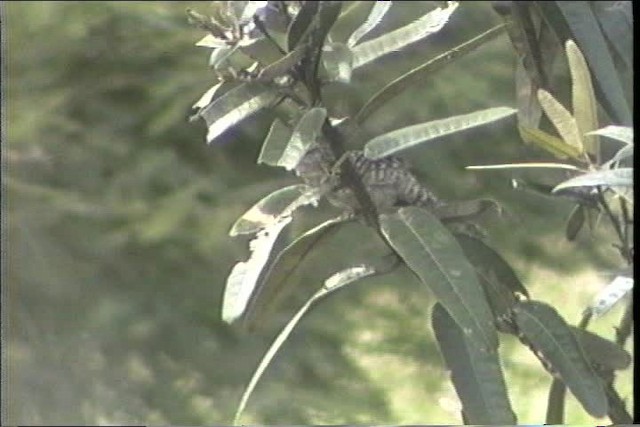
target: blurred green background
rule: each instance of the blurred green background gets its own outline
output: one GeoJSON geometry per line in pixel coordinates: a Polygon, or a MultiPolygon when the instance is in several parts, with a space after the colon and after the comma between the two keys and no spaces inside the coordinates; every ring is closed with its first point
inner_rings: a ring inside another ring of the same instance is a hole
{"type": "MultiPolygon", "coordinates": [[[[221,144],[206,146],[204,123],[188,123],[191,106],[216,79],[207,66],[208,50],[193,45],[203,34],[186,23],[186,7],[208,13],[209,2],[6,2],[2,3],[4,132],[2,181],[5,204],[3,302],[5,424],[229,424],[241,394],[261,356],[289,313],[332,272],[382,252],[372,232],[359,225],[349,226],[310,258],[298,276],[300,293],[287,302],[289,309],[258,335],[243,334],[220,321],[220,303],[226,276],[234,263],[248,256],[247,239],[233,239],[226,235],[235,218],[268,192],[296,180],[284,171],[254,164],[269,123],[267,112],[226,133],[221,144]]],[[[354,286],[331,297],[300,324],[263,378],[249,404],[244,423],[317,424],[459,424],[458,400],[445,372],[428,322],[432,298],[405,268],[396,273],[354,286]]],[[[569,322],[575,323],[595,293],[611,278],[602,273],[619,267],[610,230],[602,226],[594,237],[583,232],[574,244],[564,240],[563,224],[573,205],[510,190],[508,172],[469,172],[463,166],[547,158],[544,154],[521,144],[510,119],[408,152],[417,175],[445,200],[496,196],[512,214],[485,222],[492,246],[510,261],[534,297],[556,306],[569,322]]],[[[373,135],[410,124],[495,106],[515,106],[513,74],[515,58],[506,35],[501,36],[399,97],[371,120],[366,131],[373,135]]],[[[335,90],[330,100],[361,103],[388,80],[500,22],[487,1],[463,3],[443,31],[403,52],[390,55],[354,75],[352,91],[335,90]]],[[[508,388],[520,423],[542,423],[550,378],[535,357],[511,337],[504,337],[501,348],[508,388]]],[[[401,25],[433,7],[432,2],[395,2],[385,22],[371,36],[401,25]]],[[[318,210],[308,209],[292,224],[291,236],[336,213],[323,204],[318,210]]],[[[592,329],[610,338],[621,312],[619,308],[595,322],[592,329]]],[[[619,374],[617,384],[622,396],[632,403],[632,368],[619,374]]],[[[570,396],[567,422],[593,422],[570,396]]],[[[552,183],[561,177],[531,173],[527,175],[552,183]]],[[[353,26],[364,16],[352,13],[353,26]]]]}

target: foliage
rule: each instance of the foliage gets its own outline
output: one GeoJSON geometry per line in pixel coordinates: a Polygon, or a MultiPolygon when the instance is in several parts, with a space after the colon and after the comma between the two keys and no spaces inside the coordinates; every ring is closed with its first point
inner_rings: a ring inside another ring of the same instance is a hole
{"type": "MultiPolygon", "coordinates": [[[[209,31],[207,38],[217,37],[212,56],[222,49],[233,49],[225,58],[228,67],[218,80],[235,87],[196,112],[208,126],[207,142],[211,142],[241,120],[262,109],[277,109],[278,116],[264,144],[258,161],[292,170],[308,184],[299,199],[316,201],[323,196],[349,216],[357,215],[383,240],[391,251],[432,291],[437,303],[432,312],[433,327],[462,405],[463,422],[473,424],[511,424],[516,422],[500,366],[497,331],[517,336],[536,356],[554,377],[547,422],[563,422],[564,385],[569,388],[588,414],[600,418],[608,414],[614,422],[630,422],[613,387],[613,367],[602,367],[585,349],[579,331],[596,311],[588,307],[580,329],[573,330],[551,305],[533,300],[503,259],[468,230],[456,238],[460,224],[443,222],[442,202],[430,197],[405,208],[398,204],[402,197],[382,198],[383,192],[401,192],[410,176],[389,155],[435,138],[491,122],[516,111],[505,106],[405,127],[370,139],[362,147],[365,157],[344,153],[348,139],[363,133],[359,128],[363,121],[362,111],[342,111],[342,118],[324,106],[325,88],[336,82],[351,84],[353,70],[441,30],[459,5],[454,2],[435,8],[408,25],[358,44],[361,38],[379,24],[390,7],[374,4],[364,22],[350,35],[346,45],[336,45],[330,28],[341,23],[340,2],[305,2],[297,11],[293,3],[263,3],[261,11],[250,9],[254,19],[238,18],[233,25],[243,37],[226,32],[214,19],[190,11],[200,27],[209,31]],[[245,49],[259,39],[272,45],[282,56],[270,62],[245,49]],[[334,202],[345,189],[355,196],[350,202],[334,202]],[[268,14],[277,15],[270,20],[290,22],[289,27],[269,25],[268,14]],[[244,67],[233,61],[235,54],[251,58],[244,67]],[[373,183],[366,173],[370,168],[378,169],[378,180],[373,183]]],[[[529,73],[530,97],[518,101],[521,137],[577,164],[509,164],[496,167],[544,166],[577,170],[581,174],[556,185],[548,194],[567,194],[579,202],[569,220],[566,236],[573,241],[585,221],[585,209],[605,210],[620,239],[619,250],[624,261],[631,263],[630,219],[627,203],[633,203],[625,189],[633,186],[632,168],[619,166],[632,153],[624,146],[608,163],[603,165],[599,134],[613,134],[600,129],[588,61],[595,69],[598,89],[621,87],[608,68],[594,67],[595,58],[608,58],[609,52],[600,46],[602,37],[586,36],[586,27],[600,31],[588,5],[571,5],[555,2],[573,33],[590,54],[587,60],[570,37],[565,44],[572,81],[573,115],[547,89],[545,63],[553,58],[533,49],[542,47],[528,6],[500,4],[500,12],[506,19],[514,46],[523,52],[525,72],[529,73]],[[536,128],[535,99],[562,137],[556,138],[536,128]],[[611,205],[619,202],[625,218],[611,212],[611,205]],[[605,196],[613,192],[617,200],[605,196]]],[[[255,316],[252,310],[266,298],[263,290],[271,275],[278,275],[280,255],[272,257],[272,266],[264,270],[278,234],[292,219],[297,201],[275,213],[265,207],[265,200],[276,199],[286,188],[267,196],[249,211],[264,219],[250,245],[250,260],[236,264],[229,277],[223,304],[223,319],[230,322],[255,316]]],[[[276,338],[245,391],[234,420],[237,424],[258,379],[311,304],[328,292],[321,287],[301,308],[276,338]]],[[[622,97],[603,96],[611,116],[626,123],[628,107],[622,97]]],[[[591,340],[590,352],[602,353],[606,344],[621,352],[626,336],[615,343],[591,340]]],[[[215,6],[224,16],[232,16],[231,8],[249,8],[249,2],[218,2],[215,6]]],[[[279,280],[269,289],[273,300],[285,289],[288,280],[279,280]]],[[[562,37],[555,20],[547,24],[538,16],[538,27],[549,25],[562,37]]],[[[298,262],[314,249],[314,239],[304,249],[298,262]]],[[[540,14],[549,19],[549,8],[542,5],[540,14]]],[[[452,56],[441,57],[445,67],[452,56]]],[[[413,78],[411,72],[399,80],[413,78]]]]}
{"type": "MultiPolygon", "coordinates": [[[[272,139],[288,142],[300,115],[290,118],[291,102],[259,98],[209,145],[198,143],[202,129],[187,122],[192,104],[198,112],[232,91],[245,76],[232,73],[252,66],[251,53],[261,60],[256,88],[289,73],[309,52],[298,42],[308,26],[301,21],[292,53],[281,52],[247,22],[251,9],[210,9],[210,2],[5,2],[0,7],[3,18],[4,99],[3,236],[3,311],[5,424],[228,424],[253,370],[277,332],[329,276],[338,284],[370,266],[386,274],[362,278],[360,286],[342,286],[333,298],[316,299],[272,362],[248,403],[242,421],[257,424],[386,424],[459,423],[456,390],[445,373],[425,315],[435,299],[398,261],[377,233],[322,199],[318,209],[301,205],[274,244],[274,257],[267,260],[265,298],[253,299],[246,310],[257,315],[241,324],[256,330],[251,336],[220,320],[225,278],[236,261],[247,259],[247,243],[269,218],[252,213],[236,226],[237,237],[230,239],[225,232],[252,203],[285,186],[304,186],[282,169],[266,167],[279,152],[261,152],[259,144],[276,118],[283,126],[273,129],[272,139]],[[187,23],[185,7],[213,16],[224,30],[211,38],[187,23]],[[250,31],[239,48],[213,49],[209,70],[202,55],[225,32],[242,41],[246,25],[250,31]]],[[[505,171],[479,173],[462,171],[463,165],[531,161],[551,163],[551,157],[534,147],[514,143],[518,135],[509,119],[442,137],[398,152],[416,166],[415,174],[438,194],[479,202],[444,207],[482,222],[493,247],[463,226],[445,218],[485,292],[507,286],[514,291],[487,298],[493,315],[509,309],[520,293],[548,302],[566,319],[575,318],[586,304],[603,316],[592,324],[595,335],[583,330],[580,346],[607,370],[617,370],[615,387],[624,400],[632,394],[628,352],[606,339],[623,305],[615,304],[630,284],[619,280],[595,298],[602,280],[594,271],[629,277],[630,272],[618,269],[607,220],[592,230],[592,241],[582,228],[595,222],[592,196],[575,191],[551,189],[577,173],[545,168],[542,183],[525,178],[540,178],[539,169],[514,170],[521,188],[543,190],[546,196],[508,189],[505,171]],[[478,206],[496,206],[485,198],[497,199],[510,215],[507,224],[475,215],[478,206]],[[563,242],[562,223],[577,201],[584,201],[572,223],[581,225],[573,242],[563,242]]],[[[336,119],[358,117],[357,133],[346,138],[346,150],[360,149],[374,137],[420,123],[512,104],[512,53],[499,18],[488,2],[460,3],[438,32],[354,69],[348,50],[402,28],[442,3],[398,2],[372,10],[370,2],[344,2],[317,64],[322,84],[320,96],[333,126],[343,129],[336,119]],[[352,38],[358,27],[368,32],[352,38]]],[[[512,407],[520,422],[540,423],[539,409],[547,385],[536,357],[514,337],[500,333],[499,358],[512,407]]],[[[604,34],[626,98],[630,93],[630,35],[625,8],[597,2],[591,6],[604,34]]],[[[594,92],[598,99],[603,167],[629,167],[633,151],[604,136],[606,124],[624,126],[624,121],[605,119],[601,91],[594,75],[594,92]]],[[[569,73],[555,68],[548,91],[565,106],[570,106],[569,73]]],[[[569,396],[566,400],[566,419],[575,424],[592,422],[580,404],[569,396]]],[[[264,23],[284,50],[288,25],[272,13],[264,23]]],[[[261,211],[277,217],[296,197],[295,191],[261,211]]],[[[304,84],[286,95],[309,102],[304,84]]],[[[619,327],[615,340],[626,340],[631,322],[619,327]]],[[[299,2],[292,2],[288,12],[295,14],[299,2]]],[[[588,59],[584,44],[571,35],[588,59]]]]}

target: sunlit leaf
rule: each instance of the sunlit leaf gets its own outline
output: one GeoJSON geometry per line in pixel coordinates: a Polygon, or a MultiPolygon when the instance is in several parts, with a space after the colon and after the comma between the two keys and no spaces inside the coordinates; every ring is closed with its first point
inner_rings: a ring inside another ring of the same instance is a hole
{"type": "Polygon", "coordinates": [[[629,277],[622,276],[618,276],[597,294],[589,308],[594,316],[601,316],[605,314],[629,292],[633,289],[634,279],[629,277]]]}
{"type": "Polygon", "coordinates": [[[633,168],[620,168],[616,169],[600,170],[583,174],[563,182],[554,187],[553,192],[566,188],[574,187],[591,186],[627,187],[633,187],[633,168]]]}
{"type": "Polygon", "coordinates": [[[624,147],[617,151],[615,155],[609,160],[602,165],[602,169],[611,168],[617,168],[620,162],[630,157],[634,156],[634,145],[625,145],[624,147]]]}
{"type": "Polygon", "coordinates": [[[295,49],[298,43],[307,29],[309,28],[318,10],[319,2],[315,1],[309,1],[302,3],[301,9],[291,23],[288,30],[287,37],[287,48],[289,52],[295,49]]]}
{"type": "Polygon", "coordinates": [[[221,69],[225,65],[227,64],[227,60],[236,52],[239,46],[235,45],[233,46],[228,46],[219,48],[212,51],[208,62],[209,66],[217,70],[221,69]]]}
{"type": "Polygon", "coordinates": [[[497,352],[486,352],[469,342],[462,330],[440,303],[435,303],[432,312],[432,327],[436,336],[441,353],[449,371],[451,379],[462,405],[467,424],[492,425],[517,425],[515,414],[511,408],[497,352]]]}
{"type": "Polygon", "coordinates": [[[538,129],[525,126],[519,124],[518,129],[522,139],[527,143],[532,143],[552,153],[557,157],[562,159],[567,158],[580,159],[581,152],[576,148],[570,145],[563,140],[555,136],[538,129]]]}
{"type": "Polygon", "coordinates": [[[571,326],[571,327],[585,353],[588,360],[593,364],[605,369],[618,370],[622,370],[628,368],[631,362],[631,357],[629,353],[618,344],[586,330],[571,326]]]}
{"type": "Polygon", "coordinates": [[[291,137],[291,130],[278,119],[275,119],[272,124],[263,144],[257,162],[259,164],[266,164],[272,166],[277,166],[286,148],[291,137]]]}
{"type": "Polygon", "coordinates": [[[231,323],[238,319],[244,312],[256,286],[259,278],[269,258],[274,244],[280,233],[288,223],[292,220],[291,216],[280,217],[278,222],[260,231],[254,239],[250,243],[251,254],[249,260],[237,263],[233,268],[227,279],[223,298],[222,313],[222,318],[226,323],[231,323]]]}
{"type": "Polygon", "coordinates": [[[582,170],[574,165],[557,163],[535,162],[531,162],[529,163],[513,163],[509,164],[487,165],[478,165],[466,166],[466,169],[473,170],[498,169],[508,169],[531,168],[542,168],[563,169],[579,171],[582,170]]]}
{"type": "Polygon", "coordinates": [[[243,412],[250,397],[263,374],[270,363],[289,336],[295,327],[312,306],[324,297],[358,280],[376,273],[373,267],[366,265],[361,265],[349,268],[336,273],[326,280],[323,287],[318,290],[314,295],[309,298],[306,302],[289,321],[276,337],[267,351],[262,358],[251,379],[244,391],[240,402],[234,416],[233,424],[238,425],[243,412]]]}
{"type": "Polygon", "coordinates": [[[215,100],[201,111],[200,115],[205,121],[208,127],[207,142],[210,143],[225,131],[251,115],[268,106],[277,99],[279,95],[270,88],[260,83],[250,82],[237,87],[231,90],[215,100]]]}
{"type": "Polygon", "coordinates": [[[265,227],[270,225],[276,221],[283,213],[288,206],[289,206],[304,193],[309,190],[307,186],[303,184],[296,184],[279,189],[264,197],[239,218],[233,225],[229,233],[230,236],[254,233],[265,227]]]}
{"type": "Polygon", "coordinates": [[[288,170],[294,169],[298,164],[309,148],[316,140],[324,122],[327,114],[326,109],[319,107],[314,107],[306,112],[295,127],[291,137],[277,165],[283,167],[288,170]]]}
{"type": "Polygon", "coordinates": [[[359,41],[363,37],[374,28],[378,25],[393,3],[390,1],[374,1],[369,14],[366,19],[351,35],[346,43],[348,47],[353,48],[359,41]]]}
{"type": "Polygon", "coordinates": [[[370,98],[357,114],[354,119],[355,122],[362,123],[368,118],[377,110],[403,91],[412,87],[416,84],[431,76],[437,71],[442,69],[447,65],[503,33],[504,29],[504,25],[498,25],[448,51],[443,53],[390,82],[370,98]]]}
{"type": "Polygon", "coordinates": [[[353,48],[354,58],[354,69],[364,65],[378,58],[391,52],[399,50],[410,44],[438,31],[448,22],[449,18],[458,6],[458,2],[450,1],[445,8],[438,8],[426,14],[410,24],[407,25],[372,40],[364,42],[353,48]]]}
{"type": "Polygon", "coordinates": [[[193,108],[201,109],[204,108],[211,103],[211,101],[220,87],[221,87],[224,82],[221,81],[212,87],[204,93],[201,97],[192,107],[193,108]]]}
{"type": "Polygon", "coordinates": [[[216,48],[222,48],[229,47],[229,43],[226,39],[218,38],[210,34],[206,35],[194,45],[201,47],[216,48]]]}
{"type": "Polygon", "coordinates": [[[543,89],[538,90],[538,99],[543,109],[565,142],[577,150],[581,155],[584,151],[584,147],[582,142],[582,138],[575,119],[568,110],[553,97],[550,93],[543,89]]]}
{"type": "Polygon", "coordinates": [[[618,126],[610,125],[600,129],[596,130],[589,133],[590,134],[600,135],[620,141],[626,144],[633,145],[633,136],[634,132],[632,127],[624,126],[618,126]]]}
{"type": "Polygon", "coordinates": [[[568,218],[565,229],[565,235],[568,241],[574,241],[585,222],[586,217],[585,212],[585,207],[579,204],[574,207],[568,218]]]}
{"type": "Polygon", "coordinates": [[[386,133],[374,138],[367,142],[364,148],[364,153],[368,158],[375,159],[383,157],[439,137],[489,123],[514,114],[517,110],[507,107],[495,107],[467,114],[450,117],[444,119],[432,121],[410,126],[386,133]]]}
{"type": "Polygon", "coordinates": [[[335,81],[347,83],[351,80],[353,55],[350,49],[345,45],[341,43],[327,43],[323,48],[322,61],[328,76],[327,79],[330,81],[335,81]]]}
{"type": "Polygon", "coordinates": [[[491,310],[473,268],[466,259],[462,250],[450,232],[430,213],[423,209],[411,206],[403,208],[392,214],[385,214],[380,216],[381,229],[386,239],[411,269],[433,292],[435,296],[443,305],[474,344],[488,352],[496,351],[498,340],[491,310]]]}
{"type": "Polygon", "coordinates": [[[624,96],[624,91],[608,47],[599,25],[588,2],[584,1],[557,1],[552,3],[556,5],[566,22],[573,36],[569,38],[576,41],[586,58],[594,77],[601,96],[601,101],[615,122],[630,126],[632,122],[631,111],[624,96]]]}
{"type": "Polygon", "coordinates": [[[277,257],[270,266],[261,283],[252,297],[243,322],[244,326],[251,331],[267,321],[268,316],[278,305],[281,300],[292,292],[296,284],[291,278],[293,274],[302,264],[307,255],[319,244],[338,230],[338,226],[353,219],[347,216],[339,216],[323,223],[309,230],[297,238],[279,253],[277,257]]]}
{"type": "Polygon", "coordinates": [[[521,333],[539,356],[544,358],[561,377],[567,386],[588,413],[595,417],[604,417],[607,413],[607,401],[604,391],[602,382],[593,371],[575,335],[569,326],[554,308],[543,303],[535,301],[522,301],[514,309],[515,319],[521,333]]]}
{"type": "Polygon", "coordinates": [[[261,70],[258,75],[258,79],[265,80],[272,80],[285,74],[291,70],[304,56],[305,52],[304,46],[300,46],[295,49],[276,61],[270,64],[261,70]]]}
{"type": "Polygon", "coordinates": [[[572,104],[573,112],[580,135],[582,135],[584,145],[586,150],[598,159],[600,158],[600,153],[599,138],[595,135],[587,135],[587,133],[597,129],[599,125],[597,113],[596,100],[589,70],[585,59],[577,45],[571,40],[566,41],[566,51],[568,59],[572,82],[572,104]]]}
{"type": "Polygon", "coordinates": [[[520,299],[529,297],[528,292],[507,262],[496,252],[481,240],[464,234],[456,234],[455,236],[469,262],[474,266],[477,274],[495,318],[498,326],[509,332],[514,332],[507,323],[502,322],[511,316],[511,310],[520,299]]]}

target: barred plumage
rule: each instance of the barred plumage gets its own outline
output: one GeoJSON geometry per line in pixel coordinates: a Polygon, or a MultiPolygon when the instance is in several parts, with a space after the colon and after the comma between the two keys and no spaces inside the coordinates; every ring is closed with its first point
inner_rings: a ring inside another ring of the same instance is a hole
{"type": "MultiPolygon", "coordinates": [[[[391,156],[375,160],[369,159],[360,151],[350,151],[346,155],[360,177],[377,209],[381,212],[387,211],[396,206],[411,205],[433,208],[444,205],[435,196],[422,185],[409,170],[404,161],[400,158],[391,156]]],[[[338,187],[338,181],[330,172],[335,162],[335,158],[326,143],[317,143],[306,154],[296,169],[296,173],[309,185],[315,186],[326,185],[333,187],[327,196],[328,200],[337,207],[351,210],[355,210],[358,205],[350,189],[338,187]]]]}

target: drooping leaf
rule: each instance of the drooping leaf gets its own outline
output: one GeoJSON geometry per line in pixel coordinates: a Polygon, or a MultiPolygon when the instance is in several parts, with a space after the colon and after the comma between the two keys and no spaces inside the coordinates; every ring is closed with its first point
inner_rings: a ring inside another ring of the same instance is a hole
{"type": "Polygon", "coordinates": [[[633,289],[634,279],[629,277],[622,276],[618,276],[597,294],[589,308],[591,312],[594,316],[601,316],[607,312],[629,292],[633,289]]]}
{"type": "Polygon", "coordinates": [[[327,114],[326,109],[319,107],[315,107],[305,112],[294,129],[291,137],[277,165],[283,167],[287,170],[291,170],[296,167],[309,148],[316,140],[324,122],[327,114]]]}
{"type": "Polygon", "coordinates": [[[215,100],[201,111],[200,115],[205,121],[208,128],[207,139],[207,143],[210,143],[217,137],[225,131],[251,115],[268,106],[280,96],[274,90],[260,83],[250,82],[241,85],[231,90],[215,100]]]}
{"type": "Polygon", "coordinates": [[[517,110],[507,107],[495,107],[467,114],[455,116],[444,119],[432,121],[410,126],[386,133],[374,138],[367,142],[364,148],[364,153],[368,158],[375,159],[387,156],[399,151],[436,138],[445,135],[461,131],[473,127],[486,124],[514,114],[517,110]]]}
{"type": "Polygon", "coordinates": [[[615,155],[609,160],[602,165],[603,169],[611,168],[611,169],[619,167],[619,163],[624,160],[630,157],[634,156],[634,145],[625,145],[624,147],[617,151],[615,155]]]}
{"type": "Polygon", "coordinates": [[[535,144],[553,154],[557,157],[563,159],[568,157],[576,160],[581,159],[581,153],[577,148],[567,143],[563,140],[553,135],[547,133],[539,129],[528,127],[523,125],[519,125],[518,128],[521,138],[527,143],[535,144]]]}
{"type": "Polygon", "coordinates": [[[599,159],[600,153],[599,139],[597,135],[587,135],[587,133],[597,129],[599,125],[597,113],[596,100],[593,88],[589,69],[582,53],[573,40],[566,41],[566,50],[572,82],[572,103],[573,113],[576,123],[584,144],[586,151],[599,159]]]}
{"type": "Polygon", "coordinates": [[[309,190],[307,186],[303,184],[296,184],[279,189],[271,193],[263,198],[242,215],[233,225],[228,235],[232,236],[254,233],[272,224],[282,215],[286,208],[290,205],[304,193],[309,190]]]}
{"type": "Polygon", "coordinates": [[[465,416],[465,423],[484,425],[517,425],[516,417],[511,407],[504,380],[497,352],[483,352],[470,342],[458,325],[440,303],[436,303],[433,308],[432,315],[432,326],[443,358],[450,373],[451,379],[461,403],[465,416]]]}
{"type": "Polygon", "coordinates": [[[616,169],[600,170],[583,174],[570,179],[563,182],[554,187],[553,192],[556,192],[562,189],[574,187],[593,186],[622,187],[633,187],[633,168],[620,168],[616,169]]]}
{"type": "Polygon", "coordinates": [[[465,333],[474,344],[485,351],[491,352],[496,350],[498,341],[491,311],[473,268],[466,259],[462,250],[450,232],[429,212],[421,208],[408,206],[400,209],[392,214],[385,214],[380,216],[381,231],[389,243],[411,269],[433,292],[438,301],[442,303],[465,333]]]}
{"type": "Polygon", "coordinates": [[[565,231],[565,236],[568,241],[574,241],[585,222],[586,217],[585,212],[585,207],[579,204],[574,207],[567,220],[565,231]]]}
{"type": "Polygon", "coordinates": [[[276,337],[258,365],[243,393],[241,400],[235,413],[233,424],[238,425],[243,412],[250,397],[263,374],[268,366],[300,320],[317,302],[331,293],[340,289],[358,280],[372,275],[376,273],[375,269],[368,265],[361,265],[349,268],[336,273],[326,280],[323,287],[318,290],[314,295],[309,298],[306,302],[290,320],[276,337]]]}
{"type": "Polygon", "coordinates": [[[272,124],[263,144],[257,162],[259,164],[266,164],[272,166],[277,166],[291,138],[291,130],[278,119],[275,119],[272,124]]]}
{"type": "Polygon", "coordinates": [[[345,45],[341,43],[327,43],[323,48],[323,52],[322,56],[323,64],[327,74],[327,79],[330,81],[335,81],[347,83],[351,80],[353,57],[352,51],[345,45]]]}
{"type": "Polygon", "coordinates": [[[514,309],[515,319],[522,336],[534,350],[538,356],[543,358],[561,377],[567,386],[588,413],[595,417],[604,417],[607,413],[607,401],[603,387],[603,383],[592,369],[575,335],[569,326],[555,309],[543,303],[535,301],[522,301],[514,309]]]}
{"type": "Polygon", "coordinates": [[[610,125],[600,129],[590,132],[590,134],[606,136],[606,137],[621,141],[629,145],[633,145],[633,136],[634,132],[632,127],[624,126],[618,126],[610,125]]]}
{"type": "Polygon", "coordinates": [[[438,8],[428,13],[411,23],[372,40],[364,42],[353,48],[354,57],[354,61],[353,65],[354,69],[362,66],[378,58],[391,52],[399,50],[410,44],[426,37],[440,30],[446,23],[451,15],[458,6],[458,2],[450,1],[445,8],[438,8]]]}
{"type": "Polygon", "coordinates": [[[369,14],[365,21],[351,34],[346,44],[348,47],[353,48],[359,41],[363,37],[374,28],[378,25],[393,3],[390,1],[374,1],[369,14]]]}
{"type": "Polygon", "coordinates": [[[222,313],[222,319],[228,323],[232,323],[242,315],[246,308],[251,296],[255,289],[259,278],[269,258],[274,244],[280,233],[292,219],[291,215],[281,218],[278,222],[260,231],[257,235],[250,243],[251,254],[248,260],[236,264],[233,268],[227,279],[223,298],[222,313]]]}
{"type": "Polygon", "coordinates": [[[512,333],[514,332],[509,323],[504,321],[510,318],[512,309],[521,298],[528,298],[529,294],[513,270],[501,256],[481,240],[464,234],[454,234],[468,260],[474,267],[493,313],[499,330],[512,333]]]}
{"type": "Polygon", "coordinates": [[[581,155],[584,151],[583,140],[579,130],[575,119],[568,110],[553,97],[550,93],[543,89],[538,90],[538,99],[543,109],[565,142],[577,150],[581,155]]]}
{"type": "MultiPolygon", "coordinates": [[[[200,110],[204,108],[211,103],[211,101],[220,87],[225,83],[221,81],[215,85],[205,92],[197,102],[193,104],[192,108],[200,110]]],[[[200,113],[196,113],[197,116],[200,113]]]]}
{"type": "Polygon", "coordinates": [[[625,98],[624,93],[619,77],[600,27],[588,2],[584,1],[556,1],[555,4],[564,18],[576,42],[585,56],[595,78],[596,84],[599,90],[603,104],[615,122],[627,125],[632,125],[632,114],[625,98]]]}
{"type": "Polygon", "coordinates": [[[267,317],[277,306],[282,299],[291,293],[296,284],[291,278],[296,269],[301,266],[306,256],[324,240],[337,231],[339,225],[353,219],[343,215],[327,221],[309,230],[297,238],[280,252],[269,268],[251,299],[243,323],[248,330],[253,330],[266,321],[267,317]]]}
{"type": "Polygon", "coordinates": [[[622,347],[614,342],[607,339],[603,338],[598,335],[583,329],[571,326],[571,328],[583,349],[588,360],[593,364],[605,369],[616,370],[622,370],[628,368],[632,359],[629,353],[622,347]]]}
{"type": "Polygon", "coordinates": [[[362,123],[370,117],[373,113],[390,100],[405,90],[422,81],[447,65],[503,33],[504,29],[504,25],[499,25],[492,28],[468,41],[463,43],[448,51],[443,53],[397,78],[388,84],[372,96],[356,115],[354,119],[355,123],[362,123]]]}

